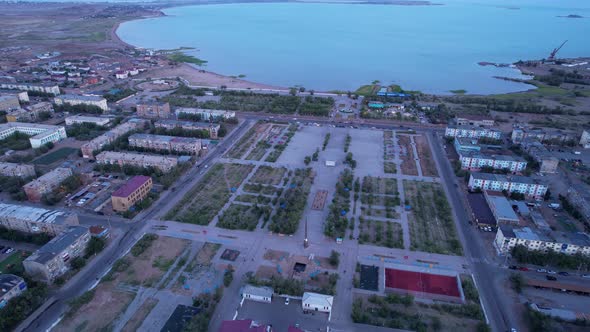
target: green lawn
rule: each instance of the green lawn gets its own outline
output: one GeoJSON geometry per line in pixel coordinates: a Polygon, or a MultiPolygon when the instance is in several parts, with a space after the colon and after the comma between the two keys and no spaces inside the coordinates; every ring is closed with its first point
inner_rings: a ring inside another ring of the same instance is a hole
{"type": "Polygon", "coordinates": [[[21,263],[23,259],[22,257],[22,253],[19,251],[15,251],[12,255],[8,257],[1,262],[0,263],[0,273],[4,273],[9,265],[13,265],[21,263]]]}
{"type": "Polygon", "coordinates": [[[77,149],[68,147],[63,147],[65,148],[62,148],[42,156],[33,161],[34,164],[43,165],[49,165],[59,160],[64,159],[71,154],[77,152],[77,149]]]}

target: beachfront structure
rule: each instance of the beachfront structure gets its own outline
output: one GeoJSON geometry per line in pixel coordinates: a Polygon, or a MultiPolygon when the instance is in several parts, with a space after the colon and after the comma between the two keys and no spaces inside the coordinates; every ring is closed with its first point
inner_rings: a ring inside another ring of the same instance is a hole
{"type": "Polygon", "coordinates": [[[175,112],[177,118],[182,119],[183,115],[187,115],[191,116],[192,115],[200,117],[200,120],[205,121],[213,121],[225,119],[230,119],[235,117],[236,115],[234,111],[216,110],[203,109],[193,108],[178,108],[175,112]]]}
{"type": "Polygon", "coordinates": [[[68,137],[67,136],[64,126],[58,126],[50,125],[31,123],[11,122],[0,125],[0,140],[3,140],[17,132],[31,136],[29,140],[33,148],[37,148],[49,142],[56,142],[68,137]]]}
{"type": "Polygon", "coordinates": [[[4,162],[0,162],[0,175],[10,177],[17,177],[26,178],[33,177],[37,174],[33,165],[21,164],[4,162]]]}
{"type": "Polygon", "coordinates": [[[58,85],[52,84],[41,84],[19,83],[0,83],[0,89],[16,90],[45,93],[45,94],[58,95],[60,94],[60,90],[58,85]]]}
{"type": "Polygon", "coordinates": [[[453,143],[455,148],[457,152],[462,151],[480,151],[481,147],[478,143],[478,139],[474,138],[462,137],[456,137],[453,143]]]}
{"type": "Polygon", "coordinates": [[[128,182],[113,193],[111,198],[113,210],[120,212],[128,211],[133,205],[142,200],[148,195],[153,185],[151,177],[147,176],[135,176],[128,181],[128,182]]]}
{"type": "Polygon", "coordinates": [[[0,111],[4,111],[5,112],[13,110],[18,109],[20,108],[20,104],[18,96],[14,95],[0,95],[0,111]]]}
{"type": "Polygon", "coordinates": [[[150,102],[148,103],[136,104],[137,114],[138,116],[150,118],[170,118],[171,114],[170,104],[167,102],[150,102]]]}
{"type": "Polygon", "coordinates": [[[64,212],[60,211],[21,205],[9,204],[0,203],[0,226],[9,229],[29,233],[45,233],[51,236],[61,233],[65,229],[70,226],[74,226],[79,224],[78,218],[76,214],[64,212]]]}
{"type": "Polygon", "coordinates": [[[27,285],[23,278],[12,274],[0,274],[0,309],[4,308],[12,298],[18,297],[20,295],[27,289],[27,285]]]}
{"type": "Polygon", "coordinates": [[[194,155],[198,154],[201,149],[201,139],[186,137],[179,137],[159,135],[143,134],[133,134],[128,139],[130,146],[163,151],[182,153],[186,153],[194,155]]]}
{"type": "Polygon", "coordinates": [[[560,130],[558,129],[544,129],[514,128],[511,135],[511,140],[513,144],[518,144],[527,139],[535,139],[541,142],[549,141],[550,142],[564,142],[574,140],[577,138],[574,132],[560,130]]]}
{"type": "Polygon", "coordinates": [[[554,232],[550,235],[529,227],[525,227],[521,228],[508,225],[501,225],[498,229],[494,242],[495,249],[501,254],[508,254],[516,245],[521,245],[530,250],[545,252],[551,251],[570,255],[579,254],[590,256],[590,238],[586,233],[574,232],[568,233],[554,232]]]}
{"type": "Polygon", "coordinates": [[[84,158],[94,158],[94,153],[102,149],[106,145],[111,143],[120,137],[134,130],[142,128],[145,124],[147,120],[136,119],[132,119],[127,122],[119,125],[115,127],[109,131],[93,139],[87,143],[83,144],[81,147],[82,154],[84,158]]]}
{"type": "Polygon", "coordinates": [[[468,184],[468,188],[471,190],[478,189],[496,191],[505,191],[509,193],[517,192],[536,199],[543,198],[548,189],[548,186],[535,179],[529,177],[516,175],[510,176],[498,174],[481,173],[473,172],[470,176],[468,184]]]}
{"type": "Polygon", "coordinates": [[[65,118],[65,121],[66,125],[70,126],[75,124],[90,123],[94,124],[98,126],[105,126],[109,124],[111,122],[112,118],[103,117],[85,116],[76,115],[74,116],[69,116],[65,118]]]}
{"type": "Polygon", "coordinates": [[[65,230],[35,252],[23,261],[23,265],[27,274],[40,281],[51,283],[57,278],[67,272],[70,268],[68,261],[83,255],[91,236],[88,228],[81,226],[73,226],[65,230]]]}
{"type": "Polygon", "coordinates": [[[464,115],[456,116],[455,123],[460,126],[475,126],[479,127],[488,126],[495,126],[495,121],[491,117],[483,115],[471,115],[468,114],[464,115]]]}
{"type": "Polygon", "coordinates": [[[445,136],[450,137],[457,137],[480,138],[484,137],[486,138],[497,139],[501,139],[502,135],[501,131],[493,129],[474,126],[470,126],[448,125],[445,131],[445,136]]]}
{"type": "Polygon", "coordinates": [[[28,200],[34,202],[38,202],[41,200],[42,196],[51,192],[60,186],[60,185],[64,180],[73,175],[71,168],[57,168],[24,185],[23,188],[27,196],[28,200]]]}
{"type": "Polygon", "coordinates": [[[163,172],[168,172],[178,164],[178,158],[174,157],[150,155],[137,153],[126,153],[120,152],[104,151],[97,155],[96,158],[97,162],[101,164],[107,164],[123,166],[128,165],[138,167],[153,167],[162,171],[163,172]]]}
{"type": "Polygon", "coordinates": [[[191,121],[171,120],[160,120],[155,123],[155,127],[159,128],[163,128],[169,130],[177,129],[178,128],[189,131],[199,130],[208,132],[211,139],[217,139],[220,128],[220,124],[208,123],[200,123],[191,121]]]}
{"type": "Polygon", "coordinates": [[[472,170],[478,170],[484,167],[490,167],[494,169],[506,169],[512,172],[521,172],[527,167],[527,161],[522,158],[517,156],[488,154],[477,152],[469,152],[459,151],[458,153],[462,168],[472,170]]]}
{"type": "Polygon", "coordinates": [[[61,95],[54,98],[54,103],[57,105],[63,105],[65,104],[74,106],[77,105],[86,105],[95,106],[101,109],[103,112],[108,110],[107,100],[101,96],[93,95],[84,95],[64,94],[66,95],[61,95]]]}

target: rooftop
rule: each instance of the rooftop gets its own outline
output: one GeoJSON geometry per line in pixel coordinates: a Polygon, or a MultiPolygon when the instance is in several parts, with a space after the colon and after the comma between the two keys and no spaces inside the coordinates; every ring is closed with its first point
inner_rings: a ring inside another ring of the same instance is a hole
{"type": "Polygon", "coordinates": [[[96,157],[97,160],[103,159],[112,160],[135,161],[142,161],[145,163],[153,164],[157,164],[165,162],[177,162],[178,158],[169,156],[153,155],[143,154],[139,153],[123,152],[104,151],[99,154],[96,157]]]}
{"type": "Polygon", "coordinates": [[[477,114],[464,114],[462,115],[457,115],[456,118],[459,119],[478,120],[494,120],[489,116],[477,114]]]}
{"type": "Polygon", "coordinates": [[[67,99],[74,100],[95,101],[101,101],[106,99],[101,96],[95,95],[81,95],[69,94],[66,94],[55,97],[58,99],[67,100],[67,99]]]}
{"type": "Polygon", "coordinates": [[[179,137],[162,135],[144,134],[134,134],[129,137],[129,140],[145,140],[154,142],[158,141],[159,142],[176,142],[189,143],[196,144],[200,142],[200,139],[191,137],[179,137]]]}
{"type": "Polygon", "coordinates": [[[144,176],[140,175],[141,176],[135,176],[129,180],[128,180],[126,184],[121,187],[114,192],[113,192],[112,196],[117,197],[127,197],[147,182],[151,180],[152,179],[148,176],[144,176]]]}
{"type": "Polygon", "coordinates": [[[446,126],[449,128],[455,129],[474,130],[500,132],[499,130],[488,128],[470,125],[451,125],[453,124],[446,126]]]}
{"type": "Polygon", "coordinates": [[[303,303],[313,303],[319,306],[325,306],[332,307],[333,303],[333,296],[329,295],[320,294],[311,292],[304,292],[302,299],[303,303]]]}
{"type": "Polygon", "coordinates": [[[468,201],[477,223],[480,224],[484,224],[492,226],[496,226],[496,222],[494,218],[491,210],[486,201],[483,193],[469,193],[467,196],[468,201]]]}
{"type": "Polygon", "coordinates": [[[487,173],[474,172],[470,174],[474,179],[481,180],[492,181],[507,182],[527,184],[540,184],[540,181],[537,180],[530,177],[515,175],[507,176],[507,175],[487,173]]]}
{"type": "Polygon", "coordinates": [[[251,285],[247,284],[242,288],[241,293],[242,294],[249,294],[257,296],[272,298],[272,296],[274,292],[272,288],[268,287],[258,287],[251,285]]]}
{"type": "Polygon", "coordinates": [[[529,227],[517,228],[507,225],[501,225],[500,228],[505,237],[512,238],[537,241],[553,242],[554,240],[550,237],[535,230],[529,227]]]}
{"type": "Polygon", "coordinates": [[[34,261],[39,263],[44,264],[63,252],[65,249],[71,245],[77,240],[84,235],[89,232],[88,228],[81,226],[72,226],[65,231],[54,238],[46,244],[40,248],[25,260],[30,261],[34,261]]]}
{"type": "Polygon", "coordinates": [[[59,224],[63,223],[65,218],[71,214],[55,210],[50,210],[29,206],[8,204],[0,203],[0,219],[13,219],[52,224],[59,224]]]}
{"type": "Polygon", "coordinates": [[[219,332],[264,332],[267,330],[265,325],[259,325],[254,321],[250,319],[244,320],[230,320],[232,321],[227,320],[222,322],[219,332]]]}
{"type": "Polygon", "coordinates": [[[168,119],[165,119],[161,120],[155,122],[156,126],[159,124],[166,125],[182,127],[182,126],[189,127],[208,128],[213,126],[215,127],[219,127],[219,124],[214,124],[202,122],[185,121],[179,120],[168,119]]]}
{"type": "Polygon", "coordinates": [[[495,211],[495,214],[498,219],[519,221],[519,219],[508,200],[503,196],[487,195],[487,200],[492,211],[495,211]]]}
{"type": "Polygon", "coordinates": [[[24,282],[24,279],[18,276],[11,274],[0,274],[0,297],[2,297],[16,286],[20,284],[22,282],[24,282]]]}
{"type": "Polygon", "coordinates": [[[525,162],[526,160],[520,156],[508,155],[496,154],[492,154],[484,153],[476,151],[462,151],[459,153],[461,157],[465,157],[481,159],[492,159],[497,160],[510,161],[525,162]]]}

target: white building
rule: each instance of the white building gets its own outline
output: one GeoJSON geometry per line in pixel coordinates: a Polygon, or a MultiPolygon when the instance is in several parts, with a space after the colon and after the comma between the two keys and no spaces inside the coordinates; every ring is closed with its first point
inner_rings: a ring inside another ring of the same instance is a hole
{"type": "Polygon", "coordinates": [[[54,98],[54,103],[58,105],[68,104],[73,106],[78,105],[88,105],[95,106],[99,108],[104,111],[108,111],[108,107],[106,99],[100,96],[92,95],[79,95],[68,94],[64,95],[58,96],[54,98]]]}
{"type": "Polygon", "coordinates": [[[55,95],[60,95],[60,90],[58,85],[33,84],[25,83],[0,83],[0,88],[4,89],[37,92],[45,93],[55,95]]]}
{"type": "Polygon", "coordinates": [[[0,125],[0,140],[3,140],[17,132],[32,136],[29,140],[33,148],[37,148],[49,142],[56,142],[66,138],[67,136],[64,126],[58,126],[50,125],[31,123],[11,122],[0,125]]]}
{"type": "Polygon", "coordinates": [[[109,124],[111,120],[111,118],[100,117],[86,116],[74,115],[76,116],[69,116],[65,118],[65,123],[69,126],[75,124],[89,123],[93,123],[99,126],[105,126],[109,124]]]}
{"type": "Polygon", "coordinates": [[[236,115],[234,111],[216,110],[203,109],[193,108],[179,108],[174,112],[179,119],[183,117],[182,114],[194,115],[199,115],[202,121],[207,121],[219,119],[230,119],[235,117],[236,115]]]}
{"type": "Polygon", "coordinates": [[[588,149],[590,148],[590,130],[584,130],[581,136],[579,143],[583,148],[588,149]]]}
{"type": "Polygon", "coordinates": [[[519,228],[501,225],[498,229],[494,242],[494,245],[500,254],[505,254],[510,252],[516,245],[521,245],[530,250],[545,252],[551,250],[558,253],[562,253],[570,255],[577,254],[590,255],[590,237],[584,233],[554,233],[555,238],[528,227],[519,228]]]}
{"type": "Polygon", "coordinates": [[[272,288],[268,287],[257,287],[247,284],[242,288],[241,293],[242,298],[246,300],[250,300],[259,302],[270,303],[272,302],[272,297],[274,292],[272,288]]]}
{"type": "Polygon", "coordinates": [[[100,164],[107,164],[123,166],[127,165],[146,168],[149,167],[153,167],[162,171],[163,172],[168,172],[178,164],[178,158],[174,157],[161,156],[157,155],[151,155],[136,153],[128,153],[107,151],[103,151],[96,156],[96,161],[100,164]]]}
{"type": "Polygon", "coordinates": [[[528,177],[522,176],[509,176],[497,174],[482,173],[472,172],[467,186],[472,190],[477,189],[496,191],[502,191],[506,190],[509,193],[515,192],[539,199],[545,195],[548,189],[548,185],[540,183],[538,180],[528,177]]]}
{"type": "Polygon", "coordinates": [[[325,295],[316,293],[308,292],[304,292],[302,299],[302,306],[303,310],[308,311],[316,311],[325,312],[331,314],[331,310],[333,305],[333,296],[325,295]]]}
{"type": "Polygon", "coordinates": [[[470,126],[448,125],[445,131],[445,136],[450,137],[457,137],[480,138],[485,137],[495,139],[501,139],[502,135],[501,131],[496,130],[488,128],[484,128],[475,126],[470,126]]]}
{"type": "Polygon", "coordinates": [[[486,167],[490,167],[494,169],[507,169],[512,172],[521,172],[527,167],[527,161],[520,157],[505,155],[490,155],[481,153],[474,151],[459,151],[460,162],[463,169],[476,170],[486,167]]]}

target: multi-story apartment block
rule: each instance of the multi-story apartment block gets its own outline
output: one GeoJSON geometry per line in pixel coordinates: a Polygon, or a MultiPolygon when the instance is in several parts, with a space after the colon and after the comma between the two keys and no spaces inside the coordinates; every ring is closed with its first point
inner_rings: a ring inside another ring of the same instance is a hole
{"type": "Polygon", "coordinates": [[[0,203],[0,226],[10,229],[28,233],[45,233],[53,236],[60,233],[68,227],[79,225],[78,218],[76,214],[53,210],[21,205],[8,204],[0,203]]]}
{"type": "Polygon", "coordinates": [[[81,226],[74,226],[67,229],[62,233],[58,235],[23,261],[23,265],[27,274],[31,275],[34,278],[51,284],[57,278],[67,272],[70,268],[68,261],[83,255],[91,236],[88,228],[81,226]]]}
{"type": "Polygon", "coordinates": [[[152,118],[170,118],[171,112],[170,106],[168,102],[160,103],[162,102],[152,102],[148,103],[136,104],[137,114],[138,116],[152,118]]]}
{"type": "Polygon", "coordinates": [[[104,151],[97,155],[96,158],[97,162],[101,164],[107,164],[123,166],[127,165],[139,167],[153,167],[165,172],[169,171],[178,164],[178,158],[174,157],[150,155],[137,153],[124,153],[120,152],[104,151]]]}
{"type": "Polygon", "coordinates": [[[0,309],[4,308],[12,298],[18,297],[20,295],[27,289],[27,285],[23,278],[12,274],[0,274],[0,309]]]}
{"type": "Polygon", "coordinates": [[[90,105],[95,106],[99,108],[104,111],[108,111],[107,100],[101,96],[93,95],[79,95],[67,94],[65,95],[61,95],[54,98],[54,103],[58,105],[68,104],[73,106],[76,105],[90,105]]]}
{"type": "Polygon", "coordinates": [[[107,117],[103,117],[85,116],[76,115],[74,116],[69,116],[65,118],[65,123],[69,126],[74,124],[91,123],[92,123],[99,126],[105,126],[109,124],[112,119],[107,117]]]}
{"type": "Polygon", "coordinates": [[[44,112],[53,113],[54,111],[52,104],[47,102],[42,102],[29,106],[24,109],[20,108],[10,112],[6,116],[7,122],[30,121],[36,121],[39,117],[40,113],[44,112]]]}
{"type": "Polygon", "coordinates": [[[66,138],[67,136],[64,126],[59,126],[31,123],[11,122],[0,125],[0,140],[4,139],[12,135],[16,132],[23,133],[27,135],[32,136],[29,140],[33,148],[37,148],[49,142],[56,142],[66,138]]]}
{"type": "Polygon", "coordinates": [[[494,245],[500,254],[505,254],[510,252],[516,245],[521,245],[530,250],[545,252],[553,251],[558,253],[562,253],[570,255],[581,254],[586,256],[590,255],[590,239],[586,233],[554,233],[553,236],[537,231],[528,227],[518,228],[506,225],[502,225],[498,229],[494,242],[494,245]]]}
{"type": "Polygon", "coordinates": [[[491,117],[483,115],[460,115],[462,116],[457,116],[455,119],[455,123],[460,126],[479,126],[477,127],[486,126],[494,126],[495,122],[491,117]]]}
{"type": "Polygon", "coordinates": [[[136,130],[144,126],[146,122],[145,120],[137,119],[132,119],[127,122],[117,126],[105,133],[82,145],[81,148],[82,154],[84,158],[94,158],[94,152],[102,149],[106,145],[111,143],[120,137],[134,130],[136,130]]]}
{"type": "Polygon", "coordinates": [[[193,108],[178,108],[175,112],[177,118],[182,119],[183,114],[199,116],[201,121],[212,121],[224,119],[230,119],[236,116],[234,111],[216,110],[203,109],[193,108]]]}
{"type": "Polygon", "coordinates": [[[0,162],[0,175],[4,176],[13,177],[18,177],[25,178],[34,177],[36,174],[35,169],[33,165],[21,164],[12,163],[4,162],[0,162]]]}
{"type": "Polygon", "coordinates": [[[161,135],[139,134],[132,134],[128,140],[130,146],[164,151],[193,154],[194,155],[198,154],[201,149],[201,140],[196,138],[167,136],[161,135]]]}
{"type": "Polygon", "coordinates": [[[3,95],[12,95],[16,96],[21,103],[29,103],[30,101],[30,99],[27,91],[23,91],[5,90],[0,90],[0,94],[3,95]]]}
{"type": "Polygon", "coordinates": [[[17,90],[33,92],[39,92],[54,95],[60,95],[60,90],[58,85],[37,84],[21,83],[0,83],[0,89],[17,90]]]}
{"type": "Polygon", "coordinates": [[[520,142],[520,146],[536,161],[540,164],[540,173],[556,173],[559,163],[559,159],[553,156],[551,152],[540,142],[533,138],[526,138],[520,142]]]}
{"type": "Polygon", "coordinates": [[[462,137],[456,137],[453,143],[456,151],[480,151],[481,147],[478,143],[478,139],[474,138],[462,137]]]}
{"type": "Polygon", "coordinates": [[[466,152],[460,151],[459,154],[461,165],[463,169],[476,170],[486,167],[490,167],[494,169],[507,169],[512,172],[521,172],[527,167],[527,161],[520,157],[507,155],[493,155],[476,152],[466,152]]]}
{"type": "Polygon", "coordinates": [[[28,200],[34,202],[38,202],[41,200],[42,196],[53,191],[54,190],[59,187],[62,182],[73,174],[71,168],[57,168],[24,185],[23,188],[27,196],[28,200]]]}
{"type": "Polygon", "coordinates": [[[552,142],[563,142],[572,140],[576,139],[575,133],[561,130],[553,129],[538,129],[520,128],[516,128],[512,130],[511,139],[514,144],[518,144],[527,139],[535,139],[541,142],[549,141],[552,142]]]}
{"type": "Polygon", "coordinates": [[[567,195],[568,200],[578,209],[585,219],[585,220],[590,221],[590,186],[583,183],[575,184],[569,187],[567,195]]]}
{"type": "Polygon", "coordinates": [[[14,95],[0,95],[0,111],[8,112],[9,111],[15,110],[20,108],[20,104],[18,96],[14,95]]]}
{"type": "Polygon", "coordinates": [[[506,191],[509,193],[515,192],[539,199],[545,195],[548,189],[548,186],[539,182],[539,181],[529,177],[515,175],[511,176],[497,174],[481,173],[472,172],[468,184],[469,190],[478,189],[496,191],[506,191]]]}
{"type": "Polygon", "coordinates": [[[217,139],[220,128],[220,124],[208,123],[201,123],[189,121],[173,120],[160,120],[155,123],[155,127],[160,128],[164,128],[170,130],[178,128],[185,130],[204,130],[209,132],[209,137],[212,139],[217,139]]]}
{"type": "Polygon", "coordinates": [[[126,211],[138,202],[145,198],[149,193],[153,185],[151,177],[145,176],[134,176],[124,185],[113,193],[111,198],[113,210],[116,211],[122,212],[126,211]]]}
{"type": "Polygon", "coordinates": [[[448,125],[445,131],[445,136],[450,137],[457,137],[480,138],[485,137],[495,139],[501,139],[502,135],[501,131],[496,130],[492,129],[479,127],[475,126],[468,126],[448,125]]]}
{"type": "Polygon", "coordinates": [[[588,149],[590,148],[590,130],[584,130],[582,133],[579,143],[583,148],[588,149]]]}

